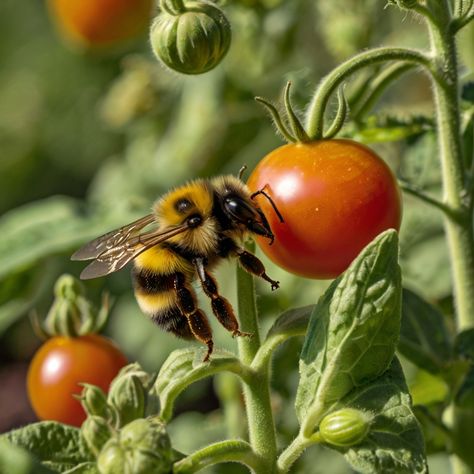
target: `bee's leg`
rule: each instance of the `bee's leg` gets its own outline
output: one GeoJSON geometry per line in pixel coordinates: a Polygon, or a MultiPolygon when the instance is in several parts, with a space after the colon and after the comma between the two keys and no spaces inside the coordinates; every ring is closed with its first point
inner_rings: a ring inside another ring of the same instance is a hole
{"type": "Polygon", "coordinates": [[[197,308],[195,294],[192,288],[188,285],[184,274],[180,273],[176,273],[174,280],[174,288],[177,298],[177,304],[181,312],[187,319],[190,328],[195,338],[199,341],[207,345],[208,349],[207,353],[203,361],[208,361],[213,349],[212,331],[208,321],[205,315],[201,310],[197,308]]]}
{"type": "Polygon", "coordinates": [[[275,290],[279,288],[279,282],[271,279],[266,273],[265,268],[263,264],[256,256],[249,252],[243,249],[237,249],[236,252],[240,265],[248,272],[252,274],[262,278],[271,284],[271,289],[275,290]]]}
{"type": "Polygon", "coordinates": [[[231,332],[233,337],[240,336],[251,336],[250,333],[241,332],[239,329],[239,324],[232,307],[228,300],[220,295],[219,294],[216,280],[207,272],[204,266],[203,260],[198,258],[193,261],[197,271],[203,289],[207,296],[211,298],[211,306],[214,314],[222,325],[229,331],[231,332]]]}

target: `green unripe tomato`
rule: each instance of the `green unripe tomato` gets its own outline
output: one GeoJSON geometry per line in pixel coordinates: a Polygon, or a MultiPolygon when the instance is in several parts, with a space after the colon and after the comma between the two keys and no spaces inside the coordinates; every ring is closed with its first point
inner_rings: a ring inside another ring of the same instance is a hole
{"type": "Polygon", "coordinates": [[[125,462],[125,453],[116,439],[113,438],[108,440],[97,458],[97,467],[100,474],[121,474],[127,472],[125,462]]]}
{"type": "Polygon", "coordinates": [[[128,424],[121,429],[117,438],[112,438],[107,442],[98,456],[97,464],[100,474],[170,474],[172,462],[172,451],[170,441],[163,423],[155,419],[137,419],[128,424]]]}
{"type": "Polygon", "coordinates": [[[86,443],[93,453],[97,455],[112,435],[112,431],[106,420],[99,416],[89,416],[81,426],[81,433],[86,443]]]}
{"type": "Polygon", "coordinates": [[[319,426],[319,432],[323,441],[328,444],[341,447],[346,447],[356,445],[363,441],[370,429],[370,417],[365,413],[355,409],[349,408],[345,408],[336,411],[324,417],[319,426]]]}
{"type": "Polygon", "coordinates": [[[217,66],[225,56],[230,46],[231,40],[231,29],[230,24],[222,11],[214,5],[203,1],[190,1],[185,4],[185,10],[176,14],[163,10],[155,19],[151,27],[150,38],[152,48],[157,58],[171,69],[184,74],[199,74],[207,72],[217,66]]]}
{"type": "Polygon", "coordinates": [[[146,392],[138,376],[131,374],[125,374],[116,378],[112,383],[108,396],[108,400],[111,406],[115,408],[119,416],[119,421],[121,426],[125,425],[138,418],[142,418],[145,414],[146,392]]]}
{"type": "Polygon", "coordinates": [[[84,409],[88,415],[94,415],[104,417],[108,416],[109,408],[107,402],[106,396],[102,389],[94,385],[90,384],[83,384],[83,389],[80,398],[81,403],[84,409]]]}

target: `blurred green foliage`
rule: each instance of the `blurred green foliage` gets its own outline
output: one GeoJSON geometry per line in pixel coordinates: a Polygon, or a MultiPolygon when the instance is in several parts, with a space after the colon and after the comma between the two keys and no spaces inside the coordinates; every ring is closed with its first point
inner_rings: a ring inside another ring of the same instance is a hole
{"type": "MultiPolygon", "coordinates": [[[[216,70],[198,77],[183,77],[162,68],[154,59],[145,38],[109,52],[91,53],[74,51],[65,46],[55,32],[43,2],[4,0],[0,3],[0,353],[4,361],[29,360],[37,344],[25,317],[34,306],[43,315],[51,303],[53,281],[64,271],[77,275],[83,265],[69,262],[69,256],[83,242],[146,213],[153,200],[169,188],[194,177],[237,172],[244,163],[251,169],[266,153],[281,144],[263,110],[252,98],[257,95],[276,100],[287,80],[292,80],[295,105],[301,109],[309,100],[319,79],[340,61],[364,47],[384,44],[424,46],[428,43],[418,22],[404,20],[399,12],[373,0],[338,2],[298,0],[258,0],[218,1],[233,25],[233,41],[228,56],[216,70]]],[[[450,308],[451,287],[440,214],[407,197],[401,239],[401,260],[405,284],[429,299],[450,308]]],[[[107,331],[133,360],[138,360],[146,369],[156,372],[171,350],[188,345],[159,331],[140,313],[132,294],[129,273],[125,271],[86,284],[97,300],[106,287],[115,301],[107,331]]],[[[433,134],[429,127],[402,135],[373,135],[374,123],[367,120],[351,131],[362,140],[380,142],[375,147],[400,176],[436,194],[440,183],[433,134]]],[[[232,414],[217,411],[219,396],[209,382],[197,384],[179,398],[170,432],[175,447],[186,452],[222,437],[232,414]],[[213,410],[207,417],[198,412],[213,410]],[[200,436],[192,434],[199,426],[200,436]]],[[[298,357],[302,341],[292,340],[278,350],[273,370],[274,406],[282,444],[288,444],[298,426],[289,400],[294,399],[298,357]]],[[[270,275],[282,283],[279,292],[270,295],[266,286],[261,286],[259,305],[264,329],[286,308],[314,303],[328,283],[305,280],[290,275],[265,260],[270,275]]],[[[376,110],[412,125],[411,117],[430,115],[432,110],[430,92],[425,78],[411,72],[384,95],[376,110]]],[[[316,458],[323,472],[350,472],[344,461],[321,447],[309,450],[298,462],[295,472],[311,472],[316,458]]],[[[217,272],[222,292],[235,304],[234,263],[225,264],[217,272]]],[[[461,62],[472,67],[473,24],[461,36],[461,62]]],[[[214,324],[216,347],[233,349],[235,342],[218,324],[214,324]]],[[[436,458],[432,472],[446,472],[445,460],[436,458]]],[[[368,78],[361,74],[351,87],[363,84],[368,78]]],[[[234,465],[231,472],[245,472],[234,465]]]]}

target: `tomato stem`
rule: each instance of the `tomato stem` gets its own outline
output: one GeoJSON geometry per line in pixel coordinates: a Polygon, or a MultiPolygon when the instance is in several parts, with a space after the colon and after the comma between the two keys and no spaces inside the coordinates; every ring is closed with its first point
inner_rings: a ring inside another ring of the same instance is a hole
{"type": "Polygon", "coordinates": [[[455,221],[459,221],[463,217],[458,215],[455,209],[453,209],[448,205],[432,196],[425,193],[420,189],[416,187],[405,181],[399,180],[398,183],[400,187],[405,193],[409,194],[426,203],[432,206],[437,208],[445,214],[449,218],[455,221]]]}
{"type": "MultiPolygon", "coordinates": [[[[428,0],[427,6],[433,14],[426,21],[429,32],[432,55],[432,83],[434,94],[439,146],[443,181],[443,202],[461,218],[455,220],[445,217],[444,222],[453,277],[453,290],[456,313],[456,321],[458,332],[474,327],[474,238],[473,231],[472,198],[468,189],[469,183],[462,154],[459,97],[459,86],[457,57],[453,23],[456,19],[452,17],[450,1],[446,0],[428,0]]],[[[453,414],[452,426],[453,430],[453,473],[458,474],[470,472],[473,467],[472,457],[469,453],[474,442],[471,426],[467,427],[463,420],[468,414],[461,414],[454,404],[450,407],[453,414]],[[467,466],[464,462],[472,464],[467,466]]],[[[463,9],[459,2],[456,9],[459,14],[463,9]]]]}
{"type": "Polygon", "coordinates": [[[189,474],[197,472],[207,467],[218,463],[229,462],[239,462],[249,467],[255,472],[265,472],[262,464],[262,460],[253,451],[249,443],[241,440],[226,440],[209,445],[195,452],[174,464],[173,469],[173,474],[189,474]]]}
{"type": "Polygon", "coordinates": [[[366,67],[376,64],[388,61],[402,61],[416,65],[422,66],[426,69],[430,69],[430,62],[428,57],[422,52],[417,50],[401,48],[383,47],[363,52],[355,56],[341,64],[329,73],[321,82],[315,93],[308,109],[306,130],[311,140],[315,140],[322,139],[324,130],[324,113],[328,102],[333,92],[347,79],[356,72],[366,67]]]}
{"type": "Polygon", "coordinates": [[[306,438],[300,433],[287,448],[283,451],[279,457],[277,466],[278,470],[277,472],[283,474],[288,472],[290,468],[293,464],[302,454],[306,449],[312,445],[317,444],[321,442],[321,438],[319,432],[312,434],[312,437],[306,438]]]}
{"type": "MultiPolygon", "coordinates": [[[[243,387],[247,417],[250,443],[254,452],[262,459],[261,469],[254,471],[258,474],[269,474],[275,471],[277,449],[275,429],[270,399],[269,364],[264,364],[243,387]]],[[[237,284],[238,308],[241,330],[252,334],[251,338],[243,337],[238,338],[238,346],[241,362],[250,366],[261,345],[258,323],[254,282],[253,277],[242,269],[237,268],[237,284]]]]}
{"type": "Polygon", "coordinates": [[[405,73],[413,69],[415,65],[414,63],[401,62],[397,62],[385,68],[371,80],[367,86],[362,98],[355,104],[351,111],[351,117],[356,122],[360,121],[372,108],[375,103],[380,97],[387,87],[405,73]]]}

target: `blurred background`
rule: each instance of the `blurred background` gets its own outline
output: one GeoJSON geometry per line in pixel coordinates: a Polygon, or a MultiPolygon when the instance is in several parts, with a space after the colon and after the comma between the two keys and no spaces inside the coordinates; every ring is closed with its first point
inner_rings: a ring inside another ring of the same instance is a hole
{"type": "MultiPolygon", "coordinates": [[[[150,51],[146,28],[135,39],[105,48],[80,45],[60,33],[43,0],[2,0],[0,7],[0,407],[0,433],[36,420],[26,398],[25,379],[28,363],[41,341],[34,335],[27,314],[34,308],[43,317],[51,304],[53,283],[64,272],[78,276],[84,264],[69,261],[70,254],[86,241],[146,214],[154,200],[169,188],[192,178],[237,172],[244,163],[251,169],[268,152],[282,144],[264,110],[252,99],[258,95],[277,101],[287,80],[293,81],[294,103],[303,111],[321,77],[344,59],[369,46],[389,45],[427,47],[427,38],[421,23],[378,0],[240,0],[216,2],[223,8],[233,27],[232,46],[221,66],[201,76],[181,76],[159,65],[150,51]]],[[[346,125],[345,133],[373,145],[399,176],[437,193],[439,176],[431,118],[432,107],[429,83],[421,74],[410,73],[384,94],[375,111],[380,115],[346,125]]],[[[451,294],[448,263],[439,214],[409,198],[405,199],[401,257],[405,283],[450,312],[451,294]]],[[[115,340],[131,361],[138,360],[147,371],[157,371],[169,352],[186,344],[159,330],[137,309],[127,269],[107,277],[86,282],[87,293],[97,304],[104,289],[113,296],[114,303],[106,334],[115,340]]],[[[235,384],[234,379],[224,376],[196,384],[181,397],[170,430],[174,448],[187,452],[224,436],[226,417],[236,415],[219,410],[220,400],[235,384]],[[198,425],[201,436],[192,435],[198,425]]],[[[270,275],[281,282],[280,291],[270,294],[268,286],[258,283],[260,317],[263,330],[286,308],[314,303],[328,283],[297,278],[275,267],[262,256],[270,275]]],[[[273,367],[274,405],[282,445],[287,445],[297,431],[293,402],[298,376],[297,363],[301,340],[292,340],[278,351],[273,367]]],[[[303,456],[295,472],[350,472],[342,456],[314,447],[303,456]]],[[[473,25],[463,33],[459,46],[463,75],[473,70],[473,25]]],[[[235,303],[235,265],[227,262],[217,271],[222,293],[235,303]]],[[[234,349],[234,340],[213,320],[216,347],[234,349]]],[[[431,472],[449,472],[443,455],[430,456],[431,472]]],[[[363,85],[368,76],[361,74],[348,89],[363,85]]],[[[416,385],[417,376],[406,363],[407,376],[416,385]]],[[[226,472],[246,472],[239,466],[226,466],[226,472]]]]}

